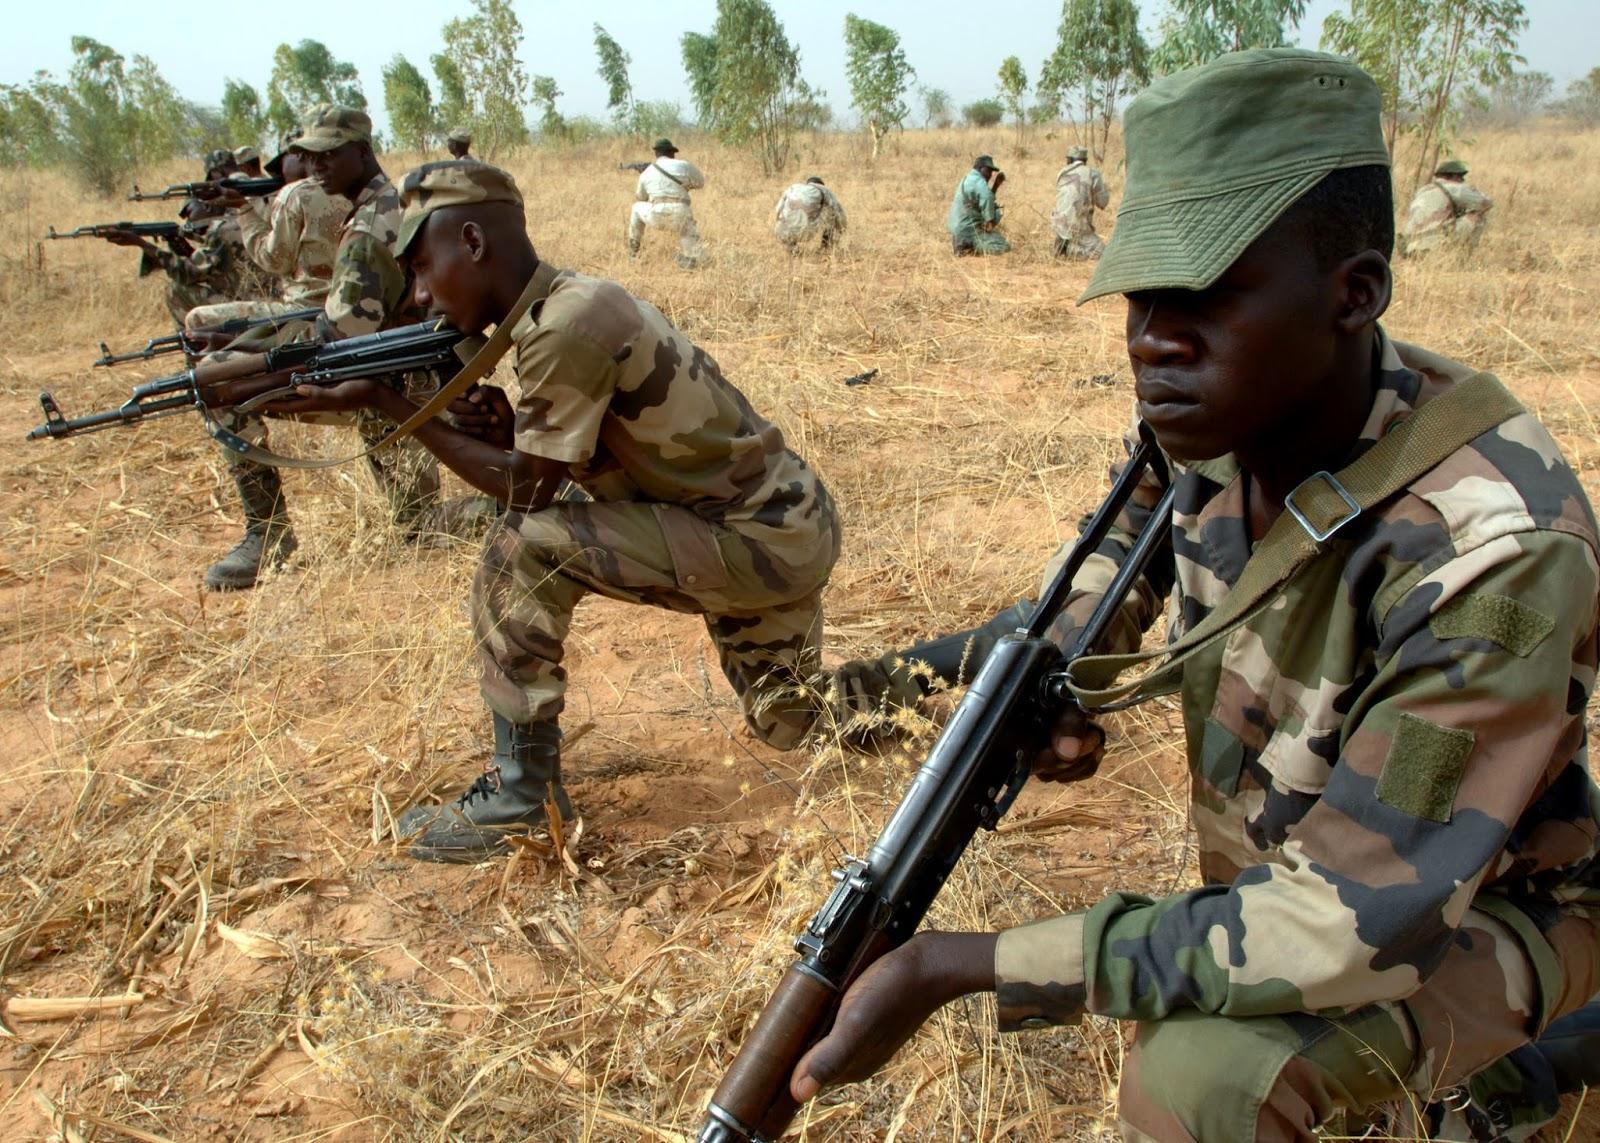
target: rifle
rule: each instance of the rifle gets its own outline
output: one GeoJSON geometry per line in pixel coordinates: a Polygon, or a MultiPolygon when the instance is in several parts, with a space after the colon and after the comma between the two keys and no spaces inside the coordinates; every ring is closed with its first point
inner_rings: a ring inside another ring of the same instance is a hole
{"type": "Polygon", "coordinates": [[[193,410],[202,416],[209,434],[224,446],[244,454],[251,447],[219,424],[213,413],[227,409],[248,413],[277,399],[291,396],[296,385],[329,384],[360,377],[375,377],[395,384],[408,372],[425,371],[452,376],[462,364],[455,350],[465,335],[437,320],[333,342],[294,342],[259,353],[238,353],[212,356],[181,372],[136,386],[127,402],[114,409],[66,419],[48,391],[39,395],[46,422],[29,431],[27,439],[64,438],[193,410]]]}
{"type": "Polygon", "coordinates": [[[80,226],[70,232],[59,232],[51,225],[45,238],[50,239],[104,238],[112,231],[126,231],[138,236],[169,241],[193,232],[187,229],[188,224],[170,221],[155,222],[121,222],[80,226]]]}
{"type": "Polygon", "coordinates": [[[136,183],[128,197],[128,201],[149,201],[188,198],[193,197],[202,199],[212,197],[222,189],[232,189],[247,197],[259,197],[272,194],[284,186],[284,180],[276,177],[209,180],[168,185],[162,192],[143,192],[136,183]]]}
{"type": "Polygon", "coordinates": [[[830,1029],[842,993],[877,959],[910,938],[979,827],[993,830],[1027,780],[1033,760],[1047,747],[1056,713],[1072,701],[1065,669],[1098,642],[1155,551],[1166,540],[1174,492],[1170,484],[1097,606],[1064,653],[1047,635],[1052,622],[1066,604],[1073,580],[1086,559],[1098,549],[1147,468],[1165,475],[1165,463],[1148,429],[1141,427],[1141,440],[1106,499],[1095,512],[1025,626],[999,639],[866,859],[850,859],[833,875],[837,884],[795,943],[800,959],[788,969],[712,1097],[697,1143],[770,1143],[780,1137],[798,1109],[789,1093],[789,1078],[802,1055],[830,1029]]]}
{"type": "Polygon", "coordinates": [[[633,163],[623,163],[618,165],[618,171],[630,171],[638,173],[642,173],[654,164],[650,162],[635,162],[633,163]]]}
{"type": "MultiPolygon", "coordinates": [[[[92,363],[94,367],[110,367],[130,361],[145,360],[170,353],[181,351],[192,358],[200,354],[186,332],[180,330],[169,335],[148,339],[141,350],[116,355],[112,355],[106,342],[100,342],[101,357],[92,363]]],[[[265,317],[232,319],[197,332],[212,334],[235,335],[263,326],[277,326],[281,323],[312,320],[325,311],[319,307],[299,310],[265,317]]]]}

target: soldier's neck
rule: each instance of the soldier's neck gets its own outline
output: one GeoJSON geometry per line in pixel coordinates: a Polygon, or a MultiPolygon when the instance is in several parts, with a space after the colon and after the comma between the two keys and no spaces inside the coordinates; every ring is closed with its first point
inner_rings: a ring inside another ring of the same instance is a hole
{"type": "Polygon", "coordinates": [[[514,306],[539,266],[540,260],[533,248],[522,250],[513,250],[507,256],[504,270],[495,275],[491,291],[492,312],[496,323],[501,322],[514,306]]]}

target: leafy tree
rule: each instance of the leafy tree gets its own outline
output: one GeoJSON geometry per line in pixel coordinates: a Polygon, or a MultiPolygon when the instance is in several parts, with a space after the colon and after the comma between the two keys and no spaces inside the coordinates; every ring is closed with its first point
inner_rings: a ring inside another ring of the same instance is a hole
{"type": "Polygon", "coordinates": [[[1005,109],[998,99],[987,98],[975,101],[962,108],[962,115],[967,124],[974,127],[985,128],[996,126],[1003,120],[1005,109]]]}
{"type": "Polygon", "coordinates": [[[1285,24],[1291,32],[1304,17],[1308,0],[1169,0],[1171,7],[1160,23],[1161,41],[1150,58],[1156,73],[1164,74],[1205,63],[1227,52],[1285,45],[1285,24]]]}
{"type": "Polygon", "coordinates": [[[39,90],[41,84],[50,83],[48,75],[40,71],[31,86],[13,85],[0,86],[0,164],[36,167],[55,165],[64,159],[60,125],[50,98],[39,90]]]}
{"type": "MultiPolygon", "coordinates": [[[[125,113],[133,133],[133,154],[136,162],[161,161],[190,148],[197,124],[194,109],[160,73],[154,61],[143,55],[134,55],[125,80],[125,113]]],[[[225,144],[230,147],[260,142],[254,135],[225,144]]]]}
{"type": "Polygon", "coordinates": [[[518,58],[524,32],[509,0],[473,0],[474,15],[451,20],[443,27],[444,52],[460,75],[462,92],[468,108],[467,120],[487,157],[491,161],[502,148],[526,144],[529,132],[522,109],[532,98],[528,76],[518,58]]]}
{"type": "Polygon", "coordinates": [[[917,92],[922,108],[925,128],[932,126],[947,127],[951,124],[953,116],[952,101],[949,92],[941,88],[932,88],[919,85],[917,92]]]}
{"type": "Polygon", "coordinates": [[[1018,143],[1021,143],[1025,121],[1024,100],[1029,86],[1027,76],[1020,59],[1014,55],[1003,60],[998,73],[999,89],[1005,108],[1013,117],[1016,125],[1018,143]]]}
{"type": "Polygon", "coordinates": [[[1593,69],[1584,77],[1569,84],[1565,97],[1554,107],[1560,114],[1588,125],[1600,123],[1600,66],[1593,69]]]}
{"type": "Polygon", "coordinates": [[[1462,92],[1469,83],[1490,86],[1509,79],[1516,64],[1525,62],[1516,51],[1517,36],[1527,25],[1521,0],[1351,0],[1350,14],[1332,13],[1323,24],[1323,44],[1353,59],[1374,76],[1383,92],[1386,141],[1392,156],[1399,133],[1414,132],[1419,144],[1413,184],[1419,183],[1454,139],[1459,123],[1462,92]]]}
{"type": "Polygon", "coordinates": [[[1102,161],[1119,99],[1149,80],[1149,52],[1138,26],[1138,10],[1134,0],[1063,0],[1057,47],[1044,63],[1037,86],[1041,106],[1048,100],[1056,109],[1075,91],[1082,124],[1081,135],[1097,161],[1102,161]]]}
{"type": "Polygon", "coordinates": [[[460,69],[452,58],[442,53],[432,55],[430,61],[439,90],[439,98],[436,105],[436,121],[446,131],[456,128],[469,126],[471,117],[471,106],[466,93],[465,81],[460,69]]]}
{"type": "Polygon", "coordinates": [[[680,40],[681,53],[697,118],[702,126],[710,128],[714,116],[717,78],[717,42],[715,36],[687,31],[680,40]]]}
{"type": "Polygon", "coordinates": [[[624,129],[634,127],[635,102],[628,70],[631,58],[600,24],[594,23],[594,39],[598,60],[598,74],[607,83],[608,97],[607,106],[617,126],[624,129]]]}
{"type": "Polygon", "coordinates": [[[541,108],[540,125],[541,135],[548,140],[563,139],[569,136],[569,128],[567,123],[556,107],[556,101],[563,94],[553,77],[542,75],[535,75],[532,80],[533,102],[541,108]]]}
{"type": "Polygon", "coordinates": [[[1466,116],[1475,122],[1504,127],[1519,125],[1545,112],[1550,106],[1554,92],[1554,80],[1549,74],[1538,71],[1522,71],[1486,88],[1474,91],[1467,96],[1466,116]]]}
{"type": "Polygon", "coordinates": [[[347,61],[338,60],[322,42],[305,38],[293,46],[283,42],[275,49],[268,87],[268,116],[274,135],[281,137],[294,128],[312,107],[322,103],[333,103],[365,110],[367,103],[355,66],[347,61]]]}
{"type": "Polygon", "coordinates": [[[914,73],[901,47],[898,34],[886,26],[847,13],[844,29],[846,48],[846,73],[852,90],[852,104],[859,112],[872,137],[872,159],[878,156],[882,138],[893,128],[902,127],[909,110],[903,98],[914,73]]]}
{"type": "Polygon", "coordinates": [[[633,132],[649,138],[680,134],[686,129],[686,125],[681,106],[673,101],[660,100],[635,102],[633,110],[633,132]]]}
{"type": "Polygon", "coordinates": [[[426,151],[437,132],[438,125],[430,87],[422,73],[401,54],[396,54],[382,72],[385,105],[395,143],[406,150],[426,151]]]}
{"type": "Polygon", "coordinates": [[[250,84],[229,78],[225,80],[220,112],[223,132],[227,137],[247,141],[259,141],[268,126],[267,118],[258,93],[250,84]]]}

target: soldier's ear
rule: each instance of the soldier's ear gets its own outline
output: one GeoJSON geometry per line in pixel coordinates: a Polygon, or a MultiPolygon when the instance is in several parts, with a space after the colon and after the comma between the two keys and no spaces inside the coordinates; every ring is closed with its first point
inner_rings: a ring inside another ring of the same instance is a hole
{"type": "Polygon", "coordinates": [[[1386,312],[1392,296],[1392,272],[1388,261],[1379,251],[1368,249],[1346,259],[1334,270],[1332,281],[1339,294],[1336,318],[1339,328],[1345,333],[1354,333],[1375,322],[1386,312]]]}
{"type": "Polygon", "coordinates": [[[483,228],[475,221],[468,220],[461,225],[460,238],[470,260],[474,262],[481,262],[486,258],[488,251],[488,242],[483,228]]]}

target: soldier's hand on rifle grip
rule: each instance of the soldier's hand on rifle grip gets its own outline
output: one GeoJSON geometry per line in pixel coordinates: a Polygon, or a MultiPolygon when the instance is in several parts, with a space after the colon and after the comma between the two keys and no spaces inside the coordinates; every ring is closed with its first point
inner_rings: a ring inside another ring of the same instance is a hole
{"type": "Polygon", "coordinates": [[[108,229],[101,234],[102,238],[112,244],[125,247],[132,247],[153,250],[153,245],[132,231],[121,229],[108,229]]]}
{"type": "Polygon", "coordinates": [[[1043,752],[1033,765],[1032,776],[1046,782],[1075,782],[1091,777],[1098,769],[1104,755],[1105,737],[1103,729],[1089,719],[1083,711],[1073,705],[1063,710],[1051,732],[1051,748],[1043,752]]]}
{"type": "Polygon", "coordinates": [[[509,451],[514,445],[514,411],[505,391],[494,385],[474,385],[464,396],[452,402],[447,408],[451,421],[461,432],[483,442],[509,451]]]}
{"type": "Polygon", "coordinates": [[[249,205],[249,198],[224,184],[217,184],[214,191],[201,192],[198,197],[204,198],[223,209],[229,210],[240,209],[249,205]]]}
{"type": "Polygon", "coordinates": [[[268,411],[279,414],[292,415],[322,412],[349,412],[371,407],[377,399],[379,384],[371,378],[356,378],[330,385],[301,384],[295,387],[295,396],[274,401],[266,407],[268,411]]]}

